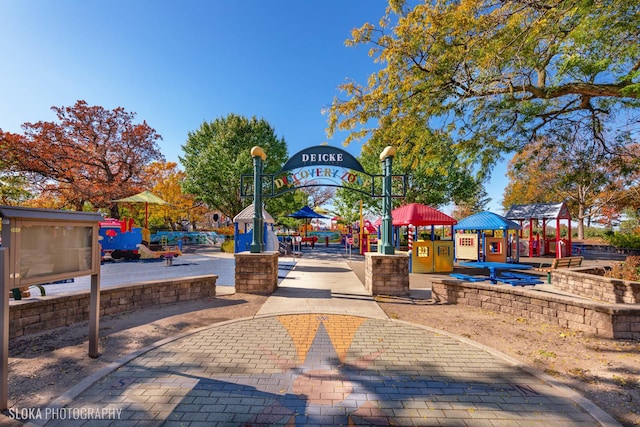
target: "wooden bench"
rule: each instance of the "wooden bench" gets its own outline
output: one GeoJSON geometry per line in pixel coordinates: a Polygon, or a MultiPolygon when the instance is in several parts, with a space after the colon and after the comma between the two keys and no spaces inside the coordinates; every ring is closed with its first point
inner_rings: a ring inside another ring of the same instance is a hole
{"type": "Polygon", "coordinates": [[[551,272],[559,268],[580,267],[585,257],[580,256],[578,257],[570,257],[558,258],[554,259],[550,266],[545,266],[542,264],[535,270],[547,272],[547,283],[551,283],[551,272]]]}

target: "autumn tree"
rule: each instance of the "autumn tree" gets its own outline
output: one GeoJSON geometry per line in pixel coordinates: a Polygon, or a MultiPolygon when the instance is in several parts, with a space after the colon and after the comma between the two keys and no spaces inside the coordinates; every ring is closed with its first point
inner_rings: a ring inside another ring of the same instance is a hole
{"type": "Polygon", "coordinates": [[[117,209],[111,201],[129,195],[143,188],[142,172],[145,166],[155,160],[163,159],[156,142],[161,138],[146,122],[134,123],[135,113],[126,112],[121,106],[110,111],[100,106],[91,106],[81,100],[71,107],[51,107],[57,116],[58,122],[23,123],[24,134],[0,133],[0,153],[16,171],[30,174],[34,179],[32,184],[37,185],[43,196],[61,200],[66,207],[83,210],[88,202],[95,208],[111,208],[111,216],[118,217],[117,209]]]}
{"type": "MultiPolygon", "coordinates": [[[[150,210],[149,221],[152,228],[170,228],[173,232],[190,224],[193,229],[197,229],[197,223],[203,220],[204,216],[209,210],[205,204],[196,200],[193,196],[182,193],[182,183],[186,177],[186,173],[178,169],[176,162],[153,162],[145,168],[144,175],[153,193],[168,203],[167,205],[156,205],[150,210]]],[[[144,220],[144,212],[141,212],[140,220],[144,220]]]]}
{"type": "Polygon", "coordinates": [[[625,166],[628,173],[624,176],[623,181],[619,187],[622,188],[622,197],[618,198],[615,203],[611,206],[617,213],[621,213],[627,209],[630,209],[636,212],[640,212],[640,141],[635,140],[635,143],[626,146],[624,151],[622,160],[620,163],[625,166]]]}
{"type": "Polygon", "coordinates": [[[267,158],[264,164],[264,173],[277,173],[288,158],[285,139],[277,137],[274,130],[265,119],[247,118],[232,114],[211,122],[204,122],[195,132],[189,132],[186,144],[182,147],[185,154],[179,158],[185,169],[186,176],[182,186],[185,193],[194,195],[196,200],[206,203],[212,210],[216,210],[229,217],[234,217],[252,201],[242,200],[240,191],[241,175],[253,175],[253,160],[250,153],[252,147],[259,146],[265,151],[267,158]]]}
{"type": "Polygon", "coordinates": [[[308,197],[308,205],[313,208],[314,207],[320,206],[331,200],[335,197],[335,190],[333,187],[321,186],[322,185],[314,186],[316,185],[301,189],[308,197]]]}
{"type": "Polygon", "coordinates": [[[566,201],[574,219],[578,221],[578,239],[584,239],[584,222],[603,213],[603,208],[609,208],[622,198],[629,178],[634,172],[632,164],[625,160],[624,148],[611,143],[609,148],[605,149],[599,142],[592,139],[589,133],[583,134],[569,127],[561,131],[557,131],[549,137],[540,139],[515,156],[509,166],[508,175],[510,182],[506,189],[503,204],[506,208],[512,204],[535,203],[554,203],[566,201]]]}
{"type": "Polygon", "coordinates": [[[453,211],[451,215],[454,219],[460,220],[479,212],[485,211],[488,204],[492,200],[488,196],[485,189],[482,187],[478,187],[476,193],[466,199],[455,204],[453,211]]]}
{"type": "Polygon", "coordinates": [[[353,31],[347,45],[369,47],[370,55],[380,67],[363,85],[350,80],[340,86],[345,98],[336,98],[329,109],[329,134],[342,129],[351,131],[345,142],[370,135],[371,131],[397,123],[395,135],[398,144],[405,144],[411,139],[405,137],[418,122],[451,135],[454,150],[486,174],[503,153],[519,150],[568,119],[593,130],[593,139],[606,146],[605,133],[636,126],[632,121],[640,106],[640,4],[635,0],[554,0],[524,1],[453,0],[414,2],[390,0],[390,6],[378,25],[367,23],[353,31]]]}

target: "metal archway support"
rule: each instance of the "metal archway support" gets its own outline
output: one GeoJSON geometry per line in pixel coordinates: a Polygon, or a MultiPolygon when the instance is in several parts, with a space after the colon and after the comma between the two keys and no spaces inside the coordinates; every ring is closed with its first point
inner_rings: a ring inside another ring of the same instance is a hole
{"type": "Polygon", "coordinates": [[[393,158],[396,153],[396,148],[391,146],[387,146],[380,155],[380,159],[382,163],[383,173],[383,201],[382,226],[380,252],[381,254],[392,255],[395,253],[394,247],[392,243],[393,239],[393,228],[391,210],[392,212],[392,166],[393,158]]]}
{"type": "Polygon", "coordinates": [[[251,151],[251,155],[253,159],[254,169],[254,209],[252,242],[250,246],[250,253],[262,253],[264,250],[263,234],[264,220],[262,213],[262,181],[263,163],[266,158],[266,154],[262,148],[258,146],[254,146],[251,151]]]}

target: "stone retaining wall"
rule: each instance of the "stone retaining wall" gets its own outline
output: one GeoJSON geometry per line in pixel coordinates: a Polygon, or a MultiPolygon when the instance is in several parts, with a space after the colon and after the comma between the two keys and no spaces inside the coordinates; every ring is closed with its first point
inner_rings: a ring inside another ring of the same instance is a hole
{"type": "Polygon", "coordinates": [[[625,339],[640,339],[640,307],[634,307],[601,303],[584,299],[580,299],[527,288],[466,282],[446,279],[439,279],[432,282],[432,297],[439,302],[468,305],[492,311],[508,313],[517,316],[581,331],[608,338],[625,339]]]}
{"type": "Polygon", "coordinates": [[[555,288],[562,291],[608,303],[615,304],[640,304],[640,282],[636,282],[610,278],[602,276],[604,268],[592,267],[591,268],[571,269],[560,269],[552,271],[552,282],[555,288]]]}
{"type": "MultiPolygon", "coordinates": [[[[158,281],[150,281],[113,287],[101,290],[100,297],[100,316],[126,312],[146,307],[176,302],[214,297],[216,293],[216,287],[217,275],[205,275],[158,281]]],[[[48,296],[10,302],[9,315],[9,330],[10,338],[14,338],[89,320],[89,307],[90,293],[88,290],[68,295],[48,296]]]]}

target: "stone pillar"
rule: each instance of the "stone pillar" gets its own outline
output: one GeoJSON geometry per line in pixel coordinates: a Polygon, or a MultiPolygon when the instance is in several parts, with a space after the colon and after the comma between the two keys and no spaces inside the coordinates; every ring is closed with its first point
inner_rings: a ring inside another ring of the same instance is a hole
{"type": "Polygon", "coordinates": [[[410,296],[409,279],[409,259],[407,254],[401,254],[387,255],[369,252],[365,254],[365,287],[371,295],[410,296]]]}
{"type": "Polygon", "coordinates": [[[235,254],[235,289],[237,293],[260,294],[264,295],[273,293],[277,289],[278,281],[278,252],[264,252],[260,253],[242,252],[235,254]]]}

